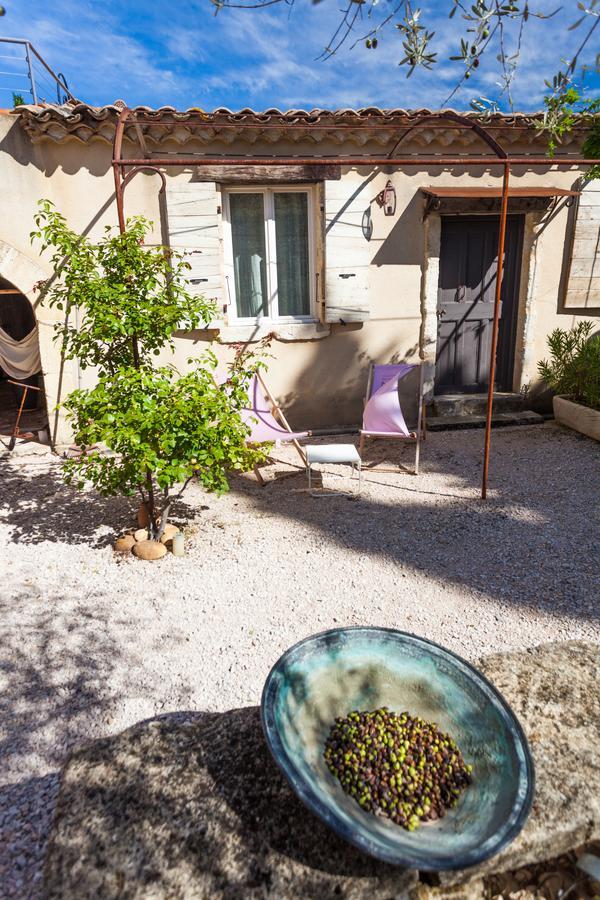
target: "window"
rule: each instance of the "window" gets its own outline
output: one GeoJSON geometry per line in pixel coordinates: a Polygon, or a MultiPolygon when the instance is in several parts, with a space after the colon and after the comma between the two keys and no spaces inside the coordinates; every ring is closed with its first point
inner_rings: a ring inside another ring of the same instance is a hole
{"type": "Polygon", "coordinates": [[[310,189],[289,187],[275,188],[252,188],[228,189],[225,206],[226,270],[231,317],[238,320],[277,319],[312,320],[314,313],[314,251],[312,228],[312,194],[310,189]]]}

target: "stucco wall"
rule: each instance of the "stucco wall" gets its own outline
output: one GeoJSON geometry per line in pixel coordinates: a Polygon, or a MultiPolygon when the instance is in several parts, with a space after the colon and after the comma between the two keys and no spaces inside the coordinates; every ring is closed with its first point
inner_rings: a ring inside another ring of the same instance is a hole
{"type": "MultiPolygon", "coordinates": [[[[343,170],[342,178],[360,187],[372,214],[373,227],[370,242],[370,320],[361,324],[337,325],[320,329],[314,340],[293,340],[294,330],[273,343],[268,379],[296,427],[321,427],[359,422],[369,362],[417,358],[421,339],[422,309],[436,297],[437,272],[435,255],[427,261],[427,251],[433,253],[439,225],[434,214],[423,223],[423,200],[418,188],[430,184],[488,186],[499,184],[499,175],[480,169],[450,171],[441,167],[424,170],[413,168],[400,172],[343,170]],[[387,218],[374,200],[390,177],[397,191],[396,216],[387,218]]],[[[103,139],[93,139],[85,145],[74,138],[60,144],[47,140],[32,145],[14,116],[0,115],[0,248],[10,248],[0,252],[0,275],[11,281],[35,303],[33,282],[50,274],[49,263],[29,241],[37,199],[44,197],[53,201],[74,229],[93,237],[101,234],[106,224],[117,224],[110,147],[103,139]]],[[[556,326],[568,327],[578,319],[572,315],[559,314],[559,291],[567,214],[564,209],[547,222],[539,223],[539,214],[528,214],[522,277],[514,388],[536,386],[536,362],[545,354],[546,335],[556,326]]],[[[63,367],[50,335],[56,316],[51,310],[37,307],[49,409],[76,384],[89,384],[90,373],[79,373],[75,363],[63,367]]],[[[140,173],[126,189],[126,214],[144,214],[156,223],[154,239],[160,242],[158,177],[140,173]]],[[[512,184],[571,187],[580,173],[573,171],[533,172],[517,170],[512,184]]],[[[176,339],[175,363],[183,368],[189,355],[203,351],[216,332],[205,332],[176,339]]],[[[423,350],[432,363],[435,357],[435,324],[430,315],[426,322],[423,350]]],[[[167,172],[169,183],[190,181],[190,172],[167,172]]],[[[213,345],[224,362],[232,351],[228,345],[213,345]]],[[[59,419],[55,436],[59,443],[69,437],[59,419]]],[[[293,153],[310,155],[316,148],[293,146],[293,153]]],[[[231,155],[247,152],[247,144],[231,145],[231,155]]],[[[331,147],[329,152],[356,153],[356,147],[331,147]]],[[[274,152],[254,145],[252,153],[274,152]]],[[[319,145],[317,152],[328,152],[327,145],[319,145]]]]}

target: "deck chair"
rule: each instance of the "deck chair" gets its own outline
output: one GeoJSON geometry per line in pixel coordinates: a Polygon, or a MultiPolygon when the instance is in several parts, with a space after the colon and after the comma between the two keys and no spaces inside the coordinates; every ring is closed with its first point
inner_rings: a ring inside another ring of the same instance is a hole
{"type": "MultiPolygon", "coordinates": [[[[306,455],[298,440],[309,436],[312,432],[293,432],[285,416],[259,373],[251,377],[248,389],[249,406],[241,410],[241,418],[251,430],[246,442],[256,444],[279,441],[292,442],[306,468],[307,463],[306,455]]],[[[266,483],[257,465],[254,469],[257,479],[262,486],[266,483]]]]}
{"type": "Polygon", "coordinates": [[[420,442],[425,436],[425,414],[423,398],[423,364],[403,364],[370,365],[363,417],[363,426],[360,433],[359,455],[363,456],[366,438],[396,439],[415,443],[415,458],[414,475],[419,474],[420,442]],[[409,378],[411,373],[415,373],[418,368],[418,385],[416,413],[417,422],[415,431],[409,431],[400,400],[400,382],[409,378]]]}

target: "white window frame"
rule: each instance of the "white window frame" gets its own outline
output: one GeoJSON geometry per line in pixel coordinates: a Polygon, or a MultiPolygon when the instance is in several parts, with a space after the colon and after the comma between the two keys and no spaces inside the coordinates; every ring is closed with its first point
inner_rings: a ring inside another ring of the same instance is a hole
{"type": "Polygon", "coordinates": [[[315,219],[316,199],[314,186],[308,185],[283,185],[248,185],[223,188],[223,230],[224,264],[227,310],[229,322],[239,324],[299,323],[316,322],[316,238],[315,219]],[[242,317],[238,315],[233,260],[233,246],[229,197],[234,193],[262,193],[264,198],[264,210],[265,244],[267,256],[267,280],[268,316],[261,315],[254,317],[242,317]],[[292,191],[307,194],[308,251],[309,273],[309,291],[310,311],[308,315],[288,316],[280,316],[278,309],[276,247],[274,204],[274,194],[279,193],[291,193],[292,191]]]}

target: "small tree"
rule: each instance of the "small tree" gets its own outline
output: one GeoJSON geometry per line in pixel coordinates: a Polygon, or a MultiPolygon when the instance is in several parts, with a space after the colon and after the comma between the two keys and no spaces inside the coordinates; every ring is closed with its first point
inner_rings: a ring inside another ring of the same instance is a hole
{"type": "Polygon", "coordinates": [[[44,286],[48,304],[65,312],[64,322],[55,327],[66,359],[77,358],[82,369],[97,368],[97,383],[93,388],[74,390],[64,402],[77,444],[85,452],[64,462],[65,478],[80,488],[91,482],[104,496],[139,493],[148,515],[150,538],[161,538],[173,501],[180,497],[194,475],[208,491],[222,492],[228,489],[227,472],[233,469],[246,471],[265,459],[262,451],[247,446],[248,429],[238,413],[248,403],[246,389],[250,374],[263,364],[256,355],[239,353],[230,368],[227,384],[219,387],[213,375],[217,360],[210,350],[199,359],[189,361],[192,371],[182,376],[171,366],[154,366],[155,358],[164,348],[173,348],[174,331],[195,329],[214,318],[214,303],[188,293],[185,275],[190,266],[181,255],[162,247],[146,247],[143,241],[153,225],[141,216],[128,221],[125,233],[116,235],[109,226],[103,239],[96,244],[70,230],[50,201],[42,200],[35,218],[37,230],[32,232],[32,240],[42,240],[42,251],[51,248],[54,277],[44,286]]]}

